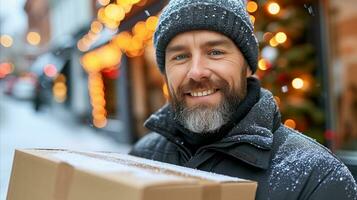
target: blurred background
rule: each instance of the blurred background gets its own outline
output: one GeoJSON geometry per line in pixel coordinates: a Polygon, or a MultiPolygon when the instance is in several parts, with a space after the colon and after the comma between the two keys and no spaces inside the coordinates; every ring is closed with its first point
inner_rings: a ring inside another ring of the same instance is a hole
{"type": "MultiPolygon", "coordinates": [[[[167,102],[168,91],[156,66],[152,39],[158,20],[158,15],[167,2],[160,0],[0,0],[0,167],[1,183],[0,198],[5,199],[15,148],[64,148],[78,150],[128,152],[132,144],[148,132],[142,125],[147,117],[167,102]]],[[[282,123],[311,137],[334,152],[350,169],[356,178],[357,174],[357,78],[357,2],[353,0],[304,0],[300,1],[286,0],[247,0],[247,9],[255,26],[255,31],[260,44],[259,69],[256,74],[260,79],[264,87],[272,91],[282,114],[282,123]]]]}

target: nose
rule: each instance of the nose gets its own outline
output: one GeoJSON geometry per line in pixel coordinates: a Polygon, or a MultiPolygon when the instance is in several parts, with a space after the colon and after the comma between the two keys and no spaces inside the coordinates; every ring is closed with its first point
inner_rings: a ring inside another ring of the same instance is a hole
{"type": "Polygon", "coordinates": [[[210,77],[211,73],[207,65],[208,64],[203,56],[199,55],[193,55],[192,58],[190,67],[187,76],[190,79],[192,79],[198,82],[208,78],[210,77]]]}

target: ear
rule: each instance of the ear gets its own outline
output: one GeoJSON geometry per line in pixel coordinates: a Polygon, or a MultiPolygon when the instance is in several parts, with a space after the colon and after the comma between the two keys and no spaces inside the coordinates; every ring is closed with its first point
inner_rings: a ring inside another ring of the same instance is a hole
{"type": "Polygon", "coordinates": [[[247,78],[253,75],[253,73],[249,66],[247,66],[246,75],[247,78]]]}

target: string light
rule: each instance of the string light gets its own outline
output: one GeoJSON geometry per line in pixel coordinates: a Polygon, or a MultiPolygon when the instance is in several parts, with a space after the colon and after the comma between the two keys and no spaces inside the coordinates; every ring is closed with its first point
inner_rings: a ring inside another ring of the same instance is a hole
{"type": "Polygon", "coordinates": [[[272,37],[274,38],[271,38],[269,42],[270,46],[275,47],[279,45],[280,44],[276,41],[276,37],[272,37]]]}
{"type": "Polygon", "coordinates": [[[90,73],[89,76],[89,84],[88,82],[89,88],[89,92],[91,101],[92,109],[93,125],[98,128],[103,128],[106,126],[107,122],[107,117],[106,119],[107,113],[105,107],[106,103],[104,95],[104,84],[102,76],[98,73],[90,73]]]}
{"type": "Polygon", "coordinates": [[[98,118],[94,118],[93,121],[93,125],[98,128],[102,128],[106,127],[107,123],[107,119],[104,117],[96,117],[98,118]]]}
{"type": "Polygon", "coordinates": [[[287,38],[287,35],[283,32],[278,32],[275,37],[276,41],[281,44],[286,42],[287,38]]]}
{"type": "Polygon", "coordinates": [[[130,44],[132,39],[132,36],[129,32],[125,31],[120,33],[113,39],[114,44],[116,44],[119,48],[123,50],[123,51],[128,48],[130,44]]]}
{"type": "Polygon", "coordinates": [[[60,103],[64,102],[66,100],[67,96],[67,85],[66,87],[65,83],[61,82],[55,82],[55,83],[52,90],[53,90],[54,97],[55,101],[59,102],[60,103]]]}
{"type": "Polygon", "coordinates": [[[108,67],[112,67],[118,65],[120,62],[122,54],[121,54],[120,50],[116,48],[113,44],[109,44],[100,48],[97,52],[98,52],[98,56],[100,59],[100,70],[105,68],[108,67]]]}
{"type": "Polygon", "coordinates": [[[246,7],[248,12],[252,13],[256,11],[257,11],[258,7],[258,4],[254,1],[250,1],[248,2],[246,7]]]}
{"type": "MultiPolygon", "coordinates": [[[[132,57],[141,56],[144,52],[145,44],[152,39],[153,33],[155,30],[159,19],[155,16],[151,16],[145,21],[138,22],[134,27],[132,31],[132,34],[128,32],[122,32],[113,38],[113,40],[108,44],[100,48],[83,55],[80,61],[83,67],[89,74],[89,79],[88,86],[91,100],[91,104],[93,108],[92,113],[93,121],[93,125],[98,128],[102,128],[106,126],[107,122],[107,113],[105,107],[106,103],[104,95],[104,85],[101,71],[120,64],[122,54],[121,51],[132,57]]],[[[113,29],[117,29],[121,21],[125,18],[125,14],[129,12],[134,4],[138,4],[145,5],[146,0],[116,0],[116,4],[108,2],[107,0],[97,0],[101,5],[106,6],[99,9],[97,15],[98,21],[92,21],[90,32],[77,43],[78,50],[87,51],[95,38],[96,34],[100,33],[103,28],[102,23],[108,28],[113,29]]]]}
{"type": "Polygon", "coordinates": [[[108,20],[108,22],[107,20],[105,24],[106,26],[106,27],[110,29],[114,32],[116,32],[116,31],[118,28],[120,24],[121,23],[112,20],[108,20]]]}
{"type": "Polygon", "coordinates": [[[82,58],[81,59],[81,63],[84,69],[88,72],[95,72],[99,70],[100,68],[101,63],[100,62],[100,58],[99,58],[97,53],[95,52],[91,52],[84,54],[82,58]]]}
{"type": "Polygon", "coordinates": [[[116,0],[117,4],[122,5],[128,4],[132,4],[132,0],[117,0],[117,2],[116,0]]]}
{"type": "Polygon", "coordinates": [[[272,2],[268,4],[268,12],[273,15],[277,15],[280,11],[280,6],[279,4],[275,2],[272,2]]]}
{"type": "Polygon", "coordinates": [[[98,21],[93,21],[91,24],[91,30],[92,32],[97,34],[102,31],[103,27],[103,25],[98,21]]]}
{"type": "Polygon", "coordinates": [[[54,85],[52,89],[53,92],[54,100],[59,103],[63,103],[67,98],[67,93],[66,78],[63,74],[59,74],[56,78],[54,82],[54,85]]]}
{"type": "Polygon", "coordinates": [[[258,63],[258,66],[260,70],[264,71],[268,69],[268,64],[266,60],[264,59],[260,59],[258,63]]]}
{"type": "Polygon", "coordinates": [[[126,14],[127,13],[130,12],[132,8],[132,2],[131,2],[127,0],[118,0],[116,1],[117,5],[121,6],[124,10],[126,14]]]}
{"type": "Polygon", "coordinates": [[[250,19],[252,24],[256,23],[255,22],[255,17],[252,15],[250,15],[250,19]]]}
{"type": "Polygon", "coordinates": [[[295,121],[291,119],[287,119],[284,123],[284,125],[293,129],[297,128],[296,127],[296,122],[295,121]]]}
{"type": "Polygon", "coordinates": [[[123,8],[120,6],[116,4],[109,4],[109,5],[105,7],[104,12],[105,16],[114,21],[119,21],[123,20],[125,16],[125,12],[123,8]]]}
{"type": "Polygon", "coordinates": [[[97,13],[97,18],[100,22],[105,23],[107,16],[106,18],[105,12],[105,8],[103,7],[99,9],[97,13]]]}
{"type": "Polygon", "coordinates": [[[146,26],[147,30],[151,31],[155,31],[156,27],[157,27],[158,23],[159,20],[157,16],[153,16],[149,17],[146,21],[146,26]]]}
{"type": "Polygon", "coordinates": [[[91,31],[89,31],[88,34],[85,35],[85,37],[86,37],[93,42],[90,43],[92,43],[98,39],[99,35],[91,31]]]}
{"type": "Polygon", "coordinates": [[[141,21],[137,23],[136,23],[133,28],[132,31],[133,35],[140,38],[142,40],[144,40],[146,37],[147,32],[148,32],[146,27],[146,23],[142,21],[141,21]]]}
{"type": "Polygon", "coordinates": [[[38,45],[41,41],[41,37],[39,33],[35,32],[30,32],[28,33],[26,38],[27,38],[28,43],[34,46],[38,45]]]}
{"type": "Polygon", "coordinates": [[[302,89],[304,86],[304,81],[300,78],[295,78],[294,80],[293,78],[292,85],[294,89],[302,89]]]}
{"type": "Polygon", "coordinates": [[[83,40],[79,40],[77,43],[77,47],[80,51],[84,52],[89,50],[89,45],[84,44],[83,40]]]}
{"type": "Polygon", "coordinates": [[[9,35],[3,35],[0,37],[0,41],[1,45],[7,48],[11,47],[13,43],[13,38],[9,35]]]}

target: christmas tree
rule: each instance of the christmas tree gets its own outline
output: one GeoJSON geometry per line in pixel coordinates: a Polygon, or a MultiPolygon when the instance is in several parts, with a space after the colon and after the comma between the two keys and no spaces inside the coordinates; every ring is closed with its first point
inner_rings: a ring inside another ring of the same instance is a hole
{"type": "Polygon", "coordinates": [[[316,75],[318,71],[318,64],[316,48],[313,44],[311,25],[313,17],[315,16],[311,1],[305,1],[279,0],[274,2],[270,1],[251,1],[247,2],[247,10],[251,15],[251,19],[255,26],[255,30],[260,46],[259,70],[257,71],[257,75],[261,80],[263,87],[269,89],[274,95],[282,115],[282,122],[286,125],[299,131],[315,139],[320,143],[325,144],[324,133],[325,122],[323,109],[321,101],[322,88],[320,83],[322,78],[316,75]]]}

